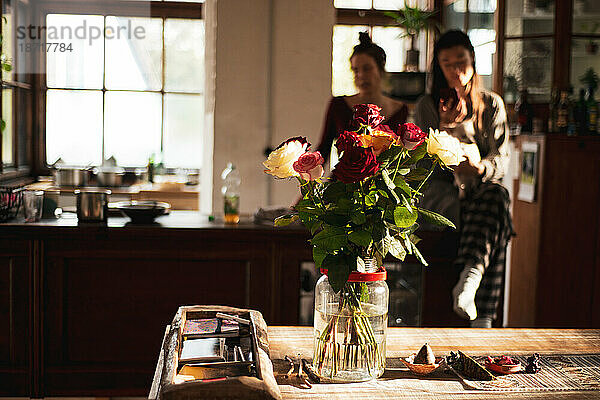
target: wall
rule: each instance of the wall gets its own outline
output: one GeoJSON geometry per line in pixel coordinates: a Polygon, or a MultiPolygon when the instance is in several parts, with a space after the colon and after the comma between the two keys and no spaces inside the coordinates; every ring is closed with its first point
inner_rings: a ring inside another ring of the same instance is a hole
{"type": "MultiPolygon", "coordinates": [[[[285,138],[296,135],[305,135],[316,146],[330,93],[331,77],[331,34],[335,16],[331,2],[318,0],[305,1],[297,0],[211,0],[206,3],[206,14],[216,15],[216,26],[207,25],[207,64],[213,52],[215,56],[214,73],[214,121],[209,128],[213,130],[212,210],[215,215],[222,215],[221,172],[229,160],[237,165],[242,175],[241,208],[242,213],[253,213],[258,207],[270,204],[289,205],[297,197],[297,189],[292,182],[275,182],[263,173],[264,149],[268,146],[274,147],[285,138]]],[[[210,200],[204,196],[202,210],[210,209],[210,200]]],[[[211,113],[210,93],[207,87],[207,114],[211,113]]],[[[207,65],[207,82],[211,68],[207,65]]]]}

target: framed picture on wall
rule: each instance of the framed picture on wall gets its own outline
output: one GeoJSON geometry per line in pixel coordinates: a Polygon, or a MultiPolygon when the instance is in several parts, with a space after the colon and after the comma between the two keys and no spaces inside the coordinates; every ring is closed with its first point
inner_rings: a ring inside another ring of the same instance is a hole
{"type": "Polygon", "coordinates": [[[539,144],[532,142],[525,142],[522,144],[521,159],[521,166],[519,176],[519,184],[518,199],[522,201],[534,202],[536,197],[536,185],[538,174],[538,154],[539,144]]]}

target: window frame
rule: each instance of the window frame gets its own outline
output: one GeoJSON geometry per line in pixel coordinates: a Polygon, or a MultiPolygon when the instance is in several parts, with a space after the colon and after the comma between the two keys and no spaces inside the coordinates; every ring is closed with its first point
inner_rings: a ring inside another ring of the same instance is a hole
{"type": "MultiPolygon", "coordinates": [[[[36,3],[37,8],[33,10],[30,2],[21,0],[12,0],[16,3],[21,1],[28,6],[31,14],[31,21],[43,27],[48,14],[69,14],[113,16],[126,17],[139,17],[162,18],[164,23],[165,18],[197,19],[203,19],[204,3],[199,3],[172,1],[130,1],[114,0],[89,3],[75,0],[42,0],[36,3]]],[[[46,114],[46,91],[49,89],[46,84],[46,52],[41,50],[32,53],[29,62],[39,66],[39,74],[28,74],[32,83],[24,83],[24,88],[31,90],[31,97],[32,107],[28,107],[24,112],[18,113],[13,99],[13,121],[25,119],[28,129],[30,148],[28,149],[30,165],[17,171],[3,171],[0,151],[0,183],[19,178],[26,178],[30,176],[49,175],[51,171],[46,162],[46,132],[45,128],[46,114]]],[[[13,82],[17,88],[23,85],[19,82],[13,82]]],[[[18,151],[17,146],[13,145],[13,153],[18,151]]],[[[13,134],[13,143],[15,143],[16,129],[13,134]]],[[[16,28],[11,33],[16,38],[16,28]]],[[[160,93],[164,92],[164,81],[160,93]]],[[[0,90],[0,105],[2,99],[0,90]]]]}
{"type": "MultiPolygon", "coordinates": [[[[33,91],[33,87],[31,74],[17,74],[18,67],[22,61],[18,56],[18,52],[13,47],[12,58],[10,62],[13,68],[12,73],[12,79],[8,80],[2,77],[1,81],[0,100],[0,112],[3,102],[3,93],[4,89],[12,89],[12,108],[11,112],[12,124],[12,132],[9,133],[12,135],[12,164],[5,166],[2,157],[2,142],[0,139],[0,183],[19,181],[30,175],[32,168],[33,156],[33,150],[30,145],[24,150],[28,155],[28,164],[21,164],[20,155],[23,150],[21,146],[27,146],[27,143],[33,143],[32,138],[32,107],[26,107],[21,111],[21,100],[23,95],[25,99],[29,98],[28,102],[32,102],[33,91]],[[26,135],[26,143],[19,143],[19,128],[24,125],[26,135]],[[30,92],[28,96],[24,95],[22,91],[30,92]]],[[[28,1],[18,0],[13,0],[10,4],[13,23],[13,28],[17,26],[20,5],[28,5],[28,1]]],[[[13,45],[16,42],[16,31],[14,28],[10,33],[13,45]]],[[[0,10],[4,10],[6,1],[0,0],[0,10]]],[[[4,26],[4,19],[0,17],[0,33],[4,26]]],[[[31,62],[27,58],[23,62],[31,62]]],[[[4,41],[2,44],[2,51],[4,48],[4,41]]],[[[6,134],[6,130],[2,134],[6,134]]]]}

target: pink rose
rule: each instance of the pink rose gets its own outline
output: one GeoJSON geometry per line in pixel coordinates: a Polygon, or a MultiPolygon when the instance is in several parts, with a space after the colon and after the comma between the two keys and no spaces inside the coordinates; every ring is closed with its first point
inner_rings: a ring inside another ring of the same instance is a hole
{"type": "Polygon", "coordinates": [[[412,123],[405,123],[399,126],[399,142],[408,150],[413,150],[424,142],[427,137],[427,134],[421,130],[418,126],[412,123]]]}
{"type": "Polygon", "coordinates": [[[293,163],[293,169],[300,174],[300,177],[305,180],[310,181],[314,180],[323,176],[323,169],[322,164],[324,163],[324,159],[318,151],[316,152],[307,152],[301,155],[296,162],[293,163]]]}

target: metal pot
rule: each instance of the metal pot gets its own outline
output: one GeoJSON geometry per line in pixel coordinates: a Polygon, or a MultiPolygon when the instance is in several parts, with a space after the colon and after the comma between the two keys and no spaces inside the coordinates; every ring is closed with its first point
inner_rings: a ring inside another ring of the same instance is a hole
{"type": "Polygon", "coordinates": [[[114,187],[122,185],[122,181],[125,171],[123,168],[117,167],[99,167],[94,169],[94,174],[95,172],[97,182],[99,186],[108,187],[114,187]]]}
{"type": "Polygon", "coordinates": [[[111,193],[110,190],[98,188],[85,188],[87,189],[75,190],[74,193],[77,197],[77,214],[79,222],[106,222],[108,214],[108,198],[111,193]]]}
{"type": "Polygon", "coordinates": [[[56,186],[63,187],[67,186],[74,187],[84,186],[88,184],[89,168],[82,167],[78,167],[56,166],[53,171],[54,182],[56,186]]]}

